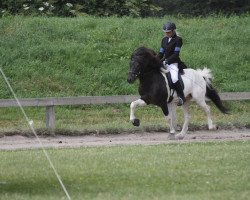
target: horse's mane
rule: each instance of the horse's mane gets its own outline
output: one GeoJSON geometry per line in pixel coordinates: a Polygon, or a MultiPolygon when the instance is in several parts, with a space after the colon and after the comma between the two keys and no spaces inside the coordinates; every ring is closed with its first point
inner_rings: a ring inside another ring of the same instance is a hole
{"type": "Polygon", "coordinates": [[[152,49],[143,46],[138,48],[132,53],[131,60],[134,59],[138,61],[139,63],[143,63],[147,65],[147,66],[144,67],[151,67],[149,68],[160,70],[161,66],[162,68],[162,63],[158,56],[157,57],[157,53],[152,49]]]}
{"type": "Polygon", "coordinates": [[[155,51],[149,48],[143,46],[138,48],[137,48],[132,55],[133,56],[144,56],[150,54],[151,56],[155,56],[156,55],[155,51]]]}

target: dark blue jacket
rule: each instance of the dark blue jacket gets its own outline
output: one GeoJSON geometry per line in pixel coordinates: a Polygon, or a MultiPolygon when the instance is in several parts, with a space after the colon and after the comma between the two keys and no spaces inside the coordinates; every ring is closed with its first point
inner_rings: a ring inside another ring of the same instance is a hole
{"type": "Polygon", "coordinates": [[[162,39],[161,46],[159,54],[159,58],[162,59],[164,57],[168,64],[177,63],[181,63],[181,60],[179,56],[182,45],[182,38],[174,34],[170,42],[168,42],[169,38],[167,37],[165,37],[162,39]]]}

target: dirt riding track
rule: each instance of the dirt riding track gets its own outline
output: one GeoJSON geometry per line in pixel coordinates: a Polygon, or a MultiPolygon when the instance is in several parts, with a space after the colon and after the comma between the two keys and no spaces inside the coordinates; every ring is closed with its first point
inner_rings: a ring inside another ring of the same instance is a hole
{"type": "MultiPolygon", "coordinates": [[[[97,136],[93,135],[89,136],[73,136],[71,137],[67,136],[45,137],[40,138],[41,141],[44,147],[49,148],[61,148],[68,147],[72,148],[75,147],[98,146],[126,145],[153,145],[157,144],[180,143],[198,142],[221,141],[219,142],[228,141],[243,141],[250,140],[250,129],[233,129],[233,130],[199,131],[189,132],[183,140],[168,140],[168,133],[159,132],[151,133],[142,133],[130,134],[126,133],[117,135],[101,135],[97,136]]],[[[36,138],[30,138],[22,136],[5,136],[0,139],[0,150],[6,150],[29,149],[40,148],[41,146],[36,138]]]]}

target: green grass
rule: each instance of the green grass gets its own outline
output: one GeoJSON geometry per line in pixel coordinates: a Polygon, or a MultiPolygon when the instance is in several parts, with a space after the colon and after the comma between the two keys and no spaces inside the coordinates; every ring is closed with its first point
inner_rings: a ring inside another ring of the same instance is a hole
{"type": "MultiPolygon", "coordinates": [[[[106,18],[84,17],[74,18],[10,17],[0,18],[0,65],[4,70],[19,97],[75,96],[86,95],[108,95],[137,94],[137,85],[130,85],[126,82],[129,60],[133,50],[142,45],[148,46],[158,52],[163,35],[162,25],[166,20],[171,19],[176,22],[179,31],[184,40],[181,56],[189,67],[198,68],[206,66],[212,69],[215,77],[214,84],[220,91],[250,91],[249,82],[250,77],[249,59],[250,48],[248,44],[250,34],[249,15],[225,17],[223,16],[203,18],[174,18],[167,15],[164,19],[150,18],[144,19],[122,18],[106,18]]],[[[11,96],[2,79],[0,90],[0,98],[7,98],[11,96]]]]}
{"type": "MultiPolygon", "coordinates": [[[[116,95],[137,94],[137,84],[129,85],[126,81],[130,56],[134,49],[142,45],[158,50],[163,34],[161,30],[163,23],[170,18],[175,21],[184,40],[184,44],[181,55],[183,59],[190,67],[195,68],[206,66],[212,69],[215,77],[214,86],[221,92],[250,91],[249,82],[250,77],[249,58],[249,15],[242,16],[197,18],[173,18],[168,16],[163,19],[103,18],[88,17],[72,18],[42,18],[8,17],[0,19],[0,64],[19,98],[35,97],[100,95],[116,95]]],[[[249,198],[250,178],[250,142],[223,142],[161,145],[153,146],[123,146],[49,150],[49,154],[73,199],[183,199],[187,200],[214,199],[245,199],[249,198]]],[[[0,151],[0,199],[9,200],[46,200],[66,199],[62,190],[41,150],[27,150],[23,151],[0,151]]],[[[141,120],[141,128],[134,128],[129,121],[129,105],[76,106],[56,107],[56,131],[62,134],[111,133],[167,130],[164,118],[160,109],[153,106],[138,109],[137,115],[141,120]]],[[[250,127],[250,106],[248,101],[227,103],[231,110],[231,115],[224,116],[212,106],[213,120],[221,127],[241,126],[250,127]]],[[[26,122],[18,108],[0,108],[0,135],[17,133],[29,134],[26,122]]],[[[40,134],[45,134],[45,108],[25,108],[30,119],[34,120],[36,128],[40,134]]],[[[207,123],[205,116],[197,105],[192,104],[191,111],[193,117],[191,127],[203,126],[207,123]]],[[[0,99],[12,97],[1,76],[0,81],[0,99]]],[[[182,112],[178,109],[178,120],[183,123],[182,112]]]]}
{"type": "MultiPolygon", "coordinates": [[[[136,115],[141,121],[141,127],[134,127],[129,120],[129,115],[130,109],[128,104],[114,104],[112,105],[86,106],[59,107],[61,106],[56,106],[56,134],[69,135],[103,134],[111,133],[118,134],[123,132],[162,131],[168,132],[168,125],[167,125],[161,109],[155,106],[150,106],[138,108],[136,115]]],[[[250,127],[250,102],[246,101],[234,101],[232,102],[225,102],[231,111],[230,115],[223,115],[213,104],[209,103],[211,107],[213,121],[221,128],[250,127]]],[[[19,108],[0,108],[0,136],[17,134],[26,135],[33,135],[19,108]]],[[[45,117],[45,108],[24,108],[29,118],[33,120],[37,133],[42,135],[51,134],[46,130],[45,117]]],[[[207,127],[207,119],[203,110],[197,105],[197,104],[191,103],[190,112],[192,116],[190,127],[189,129],[192,130],[203,129],[207,127]]],[[[177,115],[179,124],[182,125],[184,120],[182,109],[177,108],[177,115]]]]}
{"type": "MultiPolygon", "coordinates": [[[[103,18],[89,17],[67,18],[23,17],[22,16],[0,18],[0,64],[19,98],[96,95],[118,95],[137,94],[138,82],[132,86],[126,82],[130,56],[135,49],[142,45],[148,46],[158,52],[161,40],[164,35],[162,31],[162,24],[169,19],[175,21],[184,42],[181,54],[182,59],[192,68],[199,68],[205,66],[211,68],[214,75],[214,86],[221,92],[250,91],[249,83],[250,77],[249,56],[250,48],[248,44],[250,32],[249,15],[226,17],[222,16],[203,18],[176,18],[169,16],[161,19],[157,18],[137,19],[127,17],[123,18],[103,18]]],[[[154,107],[140,109],[138,116],[142,119],[142,128],[134,129],[128,121],[129,111],[128,105],[109,105],[102,106],[56,107],[57,128],[61,133],[65,130],[71,130],[72,135],[87,132],[112,132],[165,129],[165,123],[160,110],[154,107]]],[[[0,108],[0,132],[21,132],[28,129],[18,108],[0,108]]],[[[238,103],[231,103],[233,110],[233,114],[224,118],[215,110],[215,122],[223,124],[249,125],[249,103],[238,103]]],[[[35,122],[36,128],[42,131],[45,127],[45,119],[44,108],[27,108],[28,114],[35,122]]],[[[0,77],[0,99],[13,98],[1,75],[0,77]]],[[[193,113],[200,113],[194,115],[193,124],[198,125],[207,124],[203,114],[196,106],[193,113]]]]}
{"type": "MultiPolygon", "coordinates": [[[[248,198],[250,194],[249,190],[250,186],[250,156],[249,152],[250,148],[250,142],[213,142],[209,143],[174,144],[168,145],[144,146],[124,146],[69,149],[47,150],[52,159],[72,198],[73,199],[142,199],[170,199],[200,200],[235,199],[244,200],[248,198]]],[[[22,200],[59,199],[66,199],[62,190],[43,154],[40,150],[25,151],[0,151],[0,199],[22,200]]]]}

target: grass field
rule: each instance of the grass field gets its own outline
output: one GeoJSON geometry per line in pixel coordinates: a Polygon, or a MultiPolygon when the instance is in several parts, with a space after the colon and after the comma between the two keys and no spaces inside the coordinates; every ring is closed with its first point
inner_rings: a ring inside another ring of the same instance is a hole
{"type": "MultiPolygon", "coordinates": [[[[19,98],[33,97],[103,95],[116,95],[137,94],[137,84],[131,86],[126,82],[129,58],[135,48],[144,45],[158,51],[161,39],[163,37],[162,24],[169,19],[175,21],[184,40],[184,44],[181,54],[184,61],[192,68],[198,68],[204,66],[211,68],[215,76],[214,85],[221,92],[250,91],[249,44],[250,29],[249,24],[249,15],[226,17],[222,16],[203,18],[173,18],[167,15],[164,19],[102,18],[89,17],[69,18],[44,18],[6,17],[0,19],[0,67],[2,67],[19,98]]],[[[220,142],[139,146],[91,147],[71,149],[49,149],[48,153],[73,199],[106,199],[110,200],[145,199],[215,200],[222,199],[231,200],[235,199],[242,200],[248,199],[250,195],[250,141],[245,142],[220,142]]],[[[66,198],[54,174],[41,150],[23,150],[21,151],[0,151],[0,200],[57,200],[66,198]]],[[[159,130],[168,131],[160,109],[153,106],[139,109],[137,115],[142,121],[141,128],[133,128],[129,121],[129,105],[104,105],[100,106],[74,106],[56,107],[57,132],[63,134],[112,133],[159,130]]],[[[212,111],[215,123],[222,127],[241,126],[250,127],[250,101],[226,103],[231,110],[231,115],[224,116],[212,106],[212,111]]],[[[0,108],[0,136],[6,134],[29,134],[28,127],[19,108],[0,108]]],[[[40,134],[45,134],[45,108],[25,108],[30,119],[34,120],[36,128],[40,134]]],[[[195,105],[191,105],[191,111],[193,118],[191,127],[204,126],[206,122],[205,114],[195,105]]],[[[13,98],[0,76],[0,99],[13,98]]],[[[183,121],[180,110],[178,110],[179,122],[183,121]]]]}
{"type": "MultiPolygon", "coordinates": [[[[128,104],[114,104],[112,105],[88,106],[59,107],[56,107],[56,134],[69,135],[101,134],[113,133],[116,134],[124,132],[160,131],[164,131],[168,132],[168,125],[167,125],[161,109],[155,106],[151,106],[139,108],[136,113],[136,116],[141,119],[141,127],[134,127],[129,120],[129,115],[130,109],[128,104]]],[[[231,102],[225,102],[230,109],[230,115],[223,115],[212,103],[208,103],[211,107],[214,122],[220,127],[218,128],[250,127],[250,102],[246,101],[235,101],[231,102]]],[[[22,135],[33,135],[19,108],[1,108],[0,123],[0,136],[5,135],[21,134],[22,135]]],[[[38,134],[51,134],[46,130],[45,115],[45,108],[25,108],[27,114],[33,121],[38,134]]],[[[203,110],[196,104],[192,102],[190,110],[192,117],[190,126],[190,130],[207,128],[207,119],[203,110]]],[[[177,115],[179,124],[182,125],[184,120],[182,109],[178,108],[177,111],[177,115]]]]}
{"type": "MultiPolygon", "coordinates": [[[[49,18],[37,17],[33,18],[19,17],[8,17],[0,19],[0,64],[13,86],[19,98],[32,97],[67,96],[137,94],[137,87],[126,82],[130,56],[137,47],[144,45],[153,49],[158,53],[160,46],[161,40],[164,35],[162,28],[163,23],[170,19],[176,22],[178,30],[185,41],[180,55],[185,63],[192,68],[200,68],[206,66],[212,69],[215,78],[213,83],[220,92],[241,91],[250,91],[249,83],[250,75],[249,61],[250,55],[249,38],[250,32],[249,15],[244,16],[196,18],[174,18],[168,15],[162,19],[152,18],[143,19],[123,18],[100,18],[90,17],[68,18],[49,18]]],[[[0,85],[0,98],[7,98],[11,96],[3,81],[0,85]]]]}
{"type": "MultiPolygon", "coordinates": [[[[250,192],[250,167],[250,142],[213,142],[208,143],[175,144],[167,145],[145,146],[87,147],[89,148],[48,150],[48,152],[52,159],[72,198],[73,199],[125,199],[158,199],[213,200],[224,199],[228,200],[233,199],[243,200],[248,199],[250,192]]],[[[48,165],[41,150],[26,150],[22,151],[0,151],[0,199],[9,200],[37,200],[48,199],[46,200],[66,199],[62,190],[52,171],[48,165]]]]}
{"type": "MultiPolygon", "coordinates": [[[[184,41],[181,56],[188,66],[195,68],[206,66],[212,69],[214,76],[214,86],[221,92],[250,91],[249,83],[250,77],[249,57],[250,48],[248,44],[250,32],[249,22],[249,15],[226,17],[222,16],[203,18],[175,18],[168,16],[162,19],[152,18],[143,19],[125,18],[106,18],[86,17],[72,18],[14,17],[0,18],[0,67],[2,67],[19,98],[33,97],[101,95],[116,95],[137,94],[137,83],[131,86],[126,82],[127,76],[129,59],[134,49],[142,45],[148,46],[158,52],[161,39],[164,35],[162,31],[162,25],[167,20],[171,19],[176,22],[178,29],[184,41]]],[[[135,131],[128,123],[128,105],[111,105],[109,106],[95,106],[57,107],[57,129],[64,130],[72,130],[72,133],[99,132],[135,131]]],[[[0,108],[0,132],[21,132],[28,129],[19,110],[0,108]]],[[[232,115],[223,118],[217,112],[216,117],[217,122],[226,125],[234,124],[249,125],[249,102],[241,103],[231,103],[232,115]]],[[[160,110],[154,108],[143,108],[142,115],[146,123],[141,125],[144,130],[160,129],[165,128],[165,123],[160,110]]],[[[41,130],[45,127],[44,108],[26,108],[30,118],[34,118],[36,127],[41,130]]],[[[0,99],[13,98],[2,77],[0,77],[0,99]]],[[[193,111],[199,114],[194,117],[193,124],[206,125],[206,120],[198,108],[194,107],[193,111]]]]}

